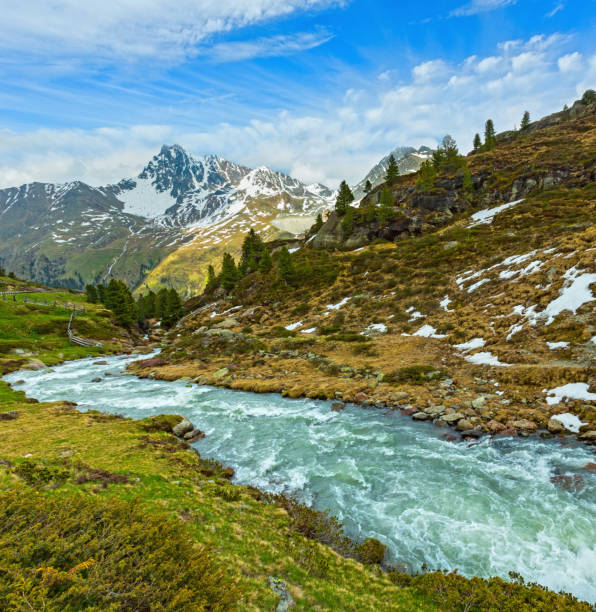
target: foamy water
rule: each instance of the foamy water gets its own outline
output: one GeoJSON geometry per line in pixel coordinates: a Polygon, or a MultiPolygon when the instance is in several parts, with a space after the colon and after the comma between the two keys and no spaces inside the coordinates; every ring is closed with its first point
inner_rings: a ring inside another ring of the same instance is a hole
{"type": "Polygon", "coordinates": [[[424,563],[428,568],[455,569],[468,576],[507,576],[510,569],[518,572],[527,580],[572,593],[593,603],[596,599],[596,475],[583,469],[587,462],[596,460],[591,448],[535,439],[485,439],[475,446],[444,441],[445,431],[391,412],[350,406],[340,414],[331,411],[329,402],[286,399],[274,394],[260,395],[175,382],[144,380],[120,374],[131,359],[108,357],[108,365],[93,365],[97,358],[69,362],[49,372],[17,372],[5,377],[6,381],[26,380],[19,388],[39,400],[63,399],[78,402],[80,410],[97,409],[138,419],[162,413],[182,413],[208,436],[194,445],[202,456],[215,458],[236,469],[235,481],[278,492],[292,492],[319,509],[328,509],[345,523],[348,534],[358,537],[376,537],[388,546],[392,559],[418,570],[424,563]],[[550,480],[552,476],[581,474],[582,486],[569,491],[550,480]],[[101,383],[90,381],[101,375],[101,383]]]}

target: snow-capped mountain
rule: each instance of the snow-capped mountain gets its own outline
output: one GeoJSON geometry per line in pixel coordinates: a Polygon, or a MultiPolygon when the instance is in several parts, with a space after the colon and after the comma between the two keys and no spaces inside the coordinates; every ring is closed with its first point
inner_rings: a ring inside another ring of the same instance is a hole
{"type": "Polygon", "coordinates": [[[389,162],[390,155],[393,155],[398,164],[400,174],[405,174],[417,172],[424,161],[428,160],[432,155],[432,150],[424,145],[418,149],[411,147],[397,147],[378,162],[358,184],[354,186],[352,190],[357,201],[365,195],[365,186],[368,179],[374,188],[383,182],[389,162]]]}
{"type": "Polygon", "coordinates": [[[196,225],[208,225],[239,211],[251,200],[266,199],[278,209],[296,214],[310,214],[330,205],[333,193],[323,185],[306,185],[288,175],[262,167],[253,170],[216,156],[193,157],[178,145],[168,146],[164,145],[137,177],[123,180],[117,184],[99,188],[102,192],[114,196],[123,203],[125,212],[153,220],[160,225],[186,227],[196,225]]]}

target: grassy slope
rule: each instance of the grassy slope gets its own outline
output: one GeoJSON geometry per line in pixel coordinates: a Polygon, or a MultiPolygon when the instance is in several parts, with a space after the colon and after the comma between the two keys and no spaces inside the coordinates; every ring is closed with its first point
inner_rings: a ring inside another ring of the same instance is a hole
{"type": "MultiPolygon", "coordinates": [[[[553,126],[498,145],[496,150],[469,158],[474,173],[491,172],[488,187],[507,191],[518,178],[553,175],[562,170],[569,173],[561,185],[529,194],[524,202],[496,216],[492,224],[470,226],[470,212],[452,216],[449,224],[437,231],[397,242],[372,245],[357,252],[335,252],[325,266],[336,265],[340,271],[336,282],[315,286],[310,278],[301,279],[296,289],[255,275],[246,279],[230,302],[224,302],[187,321],[183,335],[172,339],[172,350],[165,353],[171,364],[161,369],[163,377],[201,376],[203,381],[248,390],[282,392],[291,396],[334,397],[338,390],[349,401],[358,391],[391,404],[396,391],[409,393],[408,401],[420,407],[436,403],[465,412],[475,425],[485,427],[493,419],[504,425],[523,418],[545,428],[550,415],[570,410],[595,426],[596,410],[591,402],[572,401],[566,405],[547,406],[542,389],[573,382],[595,383],[593,364],[596,354],[596,310],[589,301],[574,314],[566,310],[550,324],[531,325],[522,317],[512,314],[515,305],[536,306],[538,312],[558,296],[565,283],[564,274],[574,267],[587,273],[596,272],[592,248],[595,244],[596,184],[589,177],[596,160],[596,114],[574,122],[553,126]],[[197,328],[215,326],[225,317],[211,317],[212,311],[223,312],[233,304],[243,306],[233,315],[237,321],[236,333],[242,331],[261,342],[254,349],[211,342],[211,350],[202,333],[192,334],[197,328]],[[380,381],[396,369],[420,364],[448,370],[456,381],[452,390],[444,390],[438,382],[421,385],[398,384],[380,381]],[[347,297],[351,299],[341,310],[344,319],[336,324],[342,335],[306,335],[280,340],[276,327],[302,321],[302,328],[323,328],[332,322],[336,313],[325,316],[326,306],[347,297]],[[487,350],[514,367],[500,368],[473,365],[458,357],[452,346],[476,337],[485,338],[487,350]],[[526,275],[499,276],[508,269],[501,264],[507,257],[534,252],[526,261],[509,268],[520,271],[533,260],[542,266],[526,275]],[[366,343],[344,342],[374,323],[386,323],[389,332],[366,343]],[[402,336],[418,330],[427,323],[448,337],[441,339],[402,336]],[[570,342],[566,349],[550,350],[545,342],[570,342]],[[486,379],[498,381],[506,395],[499,397],[486,379]],[[413,307],[426,316],[413,322],[407,311],[413,307]],[[481,410],[470,405],[479,394],[487,399],[481,410]],[[480,273],[462,285],[455,282],[462,274],[480,273]],[[439,305],[446,294],[451,300],[449,313],[439,305]],[[314,353],[333,362],[320,364],[311,358],[314,353]],[[227,376],[214,376],[215,372],[232,364],[227,376]],[[479,279],[486,282],[471,292],[468,288],[479,279]],[[512,324],[523,326],[507,340],[512,324]],[[259,315],[250,315],[250,307],[260,306],[259,315]],[[341,366],[357,371],[353,376],[341,366]]],[[[320,252],[297,253],[297,262],[307,257],[315,267],[323,258],[320,252]]],[[[415,180],[411,177],[401,177],[404,184],[415,180]]]]}

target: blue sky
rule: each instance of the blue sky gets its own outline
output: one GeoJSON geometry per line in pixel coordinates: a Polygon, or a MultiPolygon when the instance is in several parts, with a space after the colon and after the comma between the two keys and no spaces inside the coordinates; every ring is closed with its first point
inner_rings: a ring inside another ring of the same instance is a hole
{"type": "Polygon", "coordinates": [[[173,5],[156,0],[120,0],[117,4],[96,0],[33,0],[3,9],[0,34],[0,188],[34,180],[62,181],[77,178],[97,185],[136,174],[162,143],[179,142],[195,155],[214,153],[251,166],[267,165],[308,182],[321,181],[334,187],[342,177],[356,183],[385,152],[398,145],[434,145],[446,132],[454,135],[464,151],[489,115],[500,130],[513,127],[527,108],[534,117],[558,110],[588,87],[596,88],[596,0],[478,0],[410,2],[383,0],[179,0],[173,5]]]}

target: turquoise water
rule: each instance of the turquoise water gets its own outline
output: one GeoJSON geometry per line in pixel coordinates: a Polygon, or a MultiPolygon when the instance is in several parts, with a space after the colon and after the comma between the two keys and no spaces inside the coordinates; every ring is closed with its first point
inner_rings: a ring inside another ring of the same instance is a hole
{"type": "Polygon", "coordinates": [[[596,458],[589,447],[531,439],[486,439],[472,446],[444,441],[445,431],[389,411],[351,406],[339,414],[331,411],[329,402],[286,399],[274,394],[260,395],[175,382],[144,380],[121,374],[131,358],[108,357],[108,365],[93,365],[97,358],[69,362],[48,372],[16,372],[4,378],[9,381],[26,380],[19,388],[39,400],[63,399],[78,402],[80,410],[95,409],[137,418],[163,413],[182,413],[208,435],[194,445],[202,456],[215,458],[236,469],[235,481],[278,492],[292,492],[319,509],[328,509],[345,523],[348,534],[358,537],[376,537],[388,546],[392,559],[417,570],[424,564],[430,568],[458,569],[463,575],[505,576],[513,569],[529,580],[596,602],[596,475],[581,468],[596,458]],[[582,482],[578,488],[570,491],[551,481],[552,476],[581,474],[582,482]],[[101,383],[90,381],[101,375],[101,383]]]}

